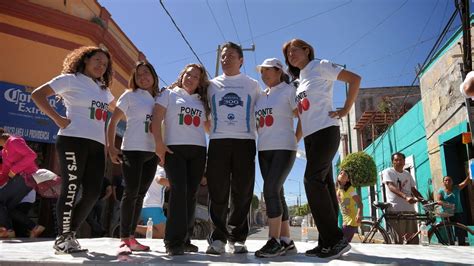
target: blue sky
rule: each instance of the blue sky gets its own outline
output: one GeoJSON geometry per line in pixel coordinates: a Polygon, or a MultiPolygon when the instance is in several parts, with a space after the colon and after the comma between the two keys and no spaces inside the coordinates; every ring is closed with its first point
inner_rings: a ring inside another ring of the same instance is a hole
{"type": "MultiPolygon", "coordinates": [[[[273,57],[284,59],[281,50],[283,43],[293,38],[300,38],[312,44],[315,49],[317,58],[323,58],[348,67],[346,68],[362,76],[361,88],[404,85],[411,85],[415,77],[415,67],[424,61],[455,8],[453,0],[267,0],[163,0],[164,4],[211,75],[215,74],[217,46],[225,41],[233,41],[241,44],[245,48],[250,48],[253,42],[256,47],[255,52],[245,52],[242,72],[262,82],[254,67],[266,58],[273,57]]],[[[198,61],[181,37],[162,7],[159,0],[99,0],[100,4],[107,8],[116,22],[138,48],[155,67],[162,80],[161,85],[170,84],[176,79],[179,72],[186,64],[198,61]]],[[[306,202],[302,180],[306,161],[297,159],[285,185],[288,205],[294,205],[301,185],[302,202],[306,202]]],[[[344,87],[341,82],[334,87],[334,107],[342,106],[345,99],[344,87]]],[[[257,164],[255,194],[260,195],[264,185],[257,164]]],[[[460,20],[458,15],[453,25],[453,29],[460,27],[460,20]]]]}

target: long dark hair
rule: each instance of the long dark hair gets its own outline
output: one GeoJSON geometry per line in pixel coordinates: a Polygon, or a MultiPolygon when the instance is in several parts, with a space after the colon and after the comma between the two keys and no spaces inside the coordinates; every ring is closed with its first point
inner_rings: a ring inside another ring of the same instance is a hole
{"type": "Polygon", "coordinates": [[[134,91],[139,87],[136,81],[136,74],[140,66],[146,66],[150,71],[153,77],[154,81],[153,83],[151,95],[154,97],[158,94],[158,89],[159,83],[158,76],[154,68],[149,62],[145,61],[138,61],[136,64],[131,76],[129,80],[129,85],[128,83],[129,88],[133,90],[134,91]]]}
{"type": "Polygon", "coordinates": [[[68,54],[64,60],[63,65],[62,74],[69,74],[84,73],[85,69],[85,60],[93,56],[99,52],[104,53],[108,59],[108,64],[105,72],[102,77],[101,77],[96,80],[104,85],[100,87],[104,90],[111,85],[113,72],[112,67],[112,62],[111,57],[109,52],[104,48],[93,46],[84,46],[74,50],[68,54]]]}
{"type": "Polygon", "coordinates": [[[347,171],[343,170],[341,170],[341,172],[344,171],[348,177],[348,179],[344,186],[341,185],[338,179],[336,183],[336,188],[340,188],[344,190],[345,191],[347,191],[352,185],[350,179],[351,179],[349,173],[347,171]]]}
{"type": "Polygon", "coordinates": [[[298,78],[299,77],[300,69],[290,64],[288,59],[287,52],[290,47],[291,46],[298,47],[304,49],[308,49],[309,51],[308,59],[310,61],[314,60],[315,56],[314,48],[308,43],[300,39],[292,39],[284,44],[283,49],[282,48],[285,59],[285,63],[287,64],[289,74],[292,76],[293,80],[298,78]]]}
{"type": "Polygon", "coordinates": [[[171,84],[168,88],[173,89],[174,87],[178,87],[183,88],[182,80],[183,80],[184,75],[188,69],[193,67],[199,69],[200,71],[200,76],[199,83],[196,89],[195,93],[197,93],[200,97],[200,99],[203,103],[205,109],[206,117],[210,114],[210,110],[208,98],[207,94],[207,90],[210,83],[208,78],[206,69],[203,65],[199,64],[192,63],[185,66],[181,72],[180,72],[178,77],[176,81],[171,84]]]}

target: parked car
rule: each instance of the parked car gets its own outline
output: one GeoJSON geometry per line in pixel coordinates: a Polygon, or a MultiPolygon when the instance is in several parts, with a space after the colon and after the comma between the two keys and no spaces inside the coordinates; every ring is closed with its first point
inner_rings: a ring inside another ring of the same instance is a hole
{"type": "Polygon", "coordinates": [[[290,222],[290,226],[301,226],[303,218],[302,216],[293,216],[292,218],[291,216],[290,222]]]}

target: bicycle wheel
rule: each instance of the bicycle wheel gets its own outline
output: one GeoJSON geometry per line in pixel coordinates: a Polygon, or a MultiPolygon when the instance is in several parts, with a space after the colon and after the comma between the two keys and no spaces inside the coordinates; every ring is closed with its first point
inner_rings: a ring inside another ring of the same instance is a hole
{"type": "Polygon", "coordinates": [[[380,225],[376,225],[373,221],[361,221],[361,225],[358,228],[358,230],[353,239],[357,239],[362,243],[369,243],[386,244],[390,244],[391,242],[387,232],[380,225]]]}
{"type": "Polygon", "coordinates": [[[429,235],[430,243],[433,244],[464,246],[469,245],[469,238],[473,239],[474,231],[470,229],[466,226],[462,224],[453,222],[449,222],[447,223],[439,223],[433,226],[429,231],[429,235]]]}

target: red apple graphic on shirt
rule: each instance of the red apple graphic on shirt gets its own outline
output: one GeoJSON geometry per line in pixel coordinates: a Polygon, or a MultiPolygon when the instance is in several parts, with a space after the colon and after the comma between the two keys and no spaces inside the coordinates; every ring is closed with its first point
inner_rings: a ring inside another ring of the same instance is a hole
{"type": "Polygon", "coordinates": [[[267,115],[265,118],[265,123],[267,127],[271,127],[274,121],[274,119],[272,115],[267,115]]]}
{"type": "Polygon", "coordinates": [[[310,103],[308,99],[307,98],[303,98],[305,99],[302,99],[301,104],[303,110],[306,111],[309,109],[310,105],[310,103]]]}
{"type": "Polygon", "coordinates": [[[194,116],[193,121],[193,123],[195,127],[199,127],[200,123],[200,117],[196,116],[194,116]]]}
{"type": "Polygon", "coordinates": [[[192,116],[190,115],[185,115],[184,118],[184,123],[187,125],[191,125],[192,123],[192,116]]]}

